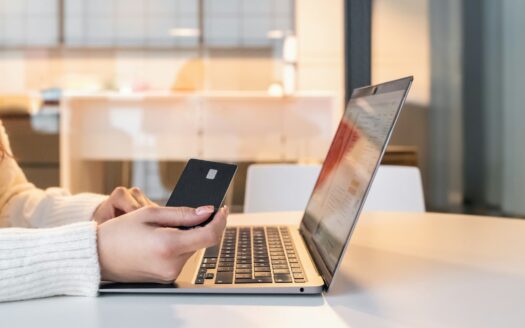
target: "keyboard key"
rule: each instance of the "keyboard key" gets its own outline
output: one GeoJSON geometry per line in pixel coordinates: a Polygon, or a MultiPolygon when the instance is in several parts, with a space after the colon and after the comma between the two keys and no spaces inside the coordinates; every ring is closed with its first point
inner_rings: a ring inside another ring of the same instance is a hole
{"type": "Polygon", "coordinates": [[[201,266],[201,268],[207,268],[214,269],[216,268],[216,264],[214,263],[203,263],[201,266]]]}
{"type": "Polygon", "coordinates": [[[251,264],[245,263],[247,264],[238,264],[237,263],[236,268],[239,269],[251,268],[251,264]]]}
{"type": "Polygon", "coordinates": [[[236,271],[234,272],[239,273],[247,273],[251,274],[252,271],[251,268],[247,268],[249,269],[236,269],[236,271]]]}
{"type": "Polygon", "coordinates": [[[300,268],[292,268],[292,273],[302,273],[302,269],[300,268]]]}
{"type": "Polygon", "coordinates": [[[278,264],[280,265],[273,265],[273,269],[275,270],[276,269],[288,269],[288,265],[278,264]]]}
{"type": "Polygon", "coordinates": [[[254,275],[254,277],[271,277],[271,272],[255,272],[254,275]]]}
{"type": "Polygon", "coordinates": [[[279,256],[280,256],[284,257],[285,255],[285,253],[283,252],[271,252],[270,255],[272,258],[279,256]]]}
{"type": "Polygon", "coordinates": [[[299,279],[294,279],[294,282],[299,283],[304,283],[305,281],[305,279],[303,279],[297,278],[299,279]]]}
{"type": "Polygon", "coordinates": [[[243,278],[245,279],[235,279],[235,283],[238,284],[255,283],[256,283],[255,279],[247,278],[243,278]]]}
{"type": "Polygon", "coordinates": [[[206,275],[206,273],[200,273],[197,275],[197,279],[204,279],[206,275]]]}
{"type": "Polygon", "coordinates": [[[199,271],[199,273],[206,273],[207,272],[207,268],[200,268],[199,271]]]}
{"type": "Polygon", "coordinates": [[[238,284],[259,284],[272,283],[272,277],[260,277],[262,278],[246,279],[235,279],[235,283],[238,284]]]}
{"type": "Polygon", "coordinates": [[[237,274],[236,272],[235,279],[246,279],[250,278],[251,280],[252,276],[250,272],[250,274],[244,274],[246,273],[237,274]]]}
{"type": "Polygon", "coordinates": [[[232,272],[234,271],[233,267],[220,267],[216,270],[219,272],[232,272]]]}
{"type": "Polygon", "coordinates": [[[213,279],[214,277],[214,273],[206,273],[205,275],[205,279],[213,279]]]}
{"type": "Polygon", "coordinates": [[[259,277],[252,279],[257,283],[272,283],[273,281],[271,276],[269,277],[259,277]]]}
{"type": "Polygon", "coordinates": [[[233,280],[233,272],[218,272],[216,278],[215,283],[218,284],[232,284],[233,280]]]}
{"type": "Polygon", "coordinates": [[[254,270],[256,272],[271,272],[270,267],[255,267],[254,270]]]}
{"type": "Polygon", "coordinates": [[[299,263],[290,263],[290,267],[293,268],[299,268],[301,267],[299,263]]]}
{"type": "Polygon", "coordinates": [[[206,258],[215,258],[218,256],[219,252],[219,247],[217,246],[211,246],[213,247],[206,248],[205,252],[203,257],[206,258]]]}
{"type": "Polygon", "coordinates": [[[289,270],[287,269],[274,269],[273,272],[275,274],[289,274],[289,270]]]}
{"type": "Polygon", "coordinates": [[[292,281],[292,279],[290,275],[288,274],[276,274],[278,275],[274,275],[274,279],[276,283],[291,283],[292,281]]]}
{"type": "Polygon", "coordinates": [[[287,261],[283,260],[274,260],[270,263],[272,263],[272,265],[287,264],[287,261]]]}
{"type": "Polygon", "coordinates": [[[217,258],[215,257],[211,258],[205,258],[203,259],[203,263],[215,263],[217,262],[217,258]]]}
{"type": "Polygon", "coordinates": [[[237,260],[237,263],[240,264],[251,264],[252,262],[251,258],[250,260],[246,259],[240,259],[242,260],[237,260]]]}
{"type": "Polygon", "coordinates": [[[301,278],[299,279],[304,279],[304,274],[300,273],[294,273],[293,275],[294,279],[301,278]]]}
{"type": "Polygon", "coordinates": [[[202,278],[198,278],[195,280],[195,284],[204,284],[204,279],[202,278]]]}

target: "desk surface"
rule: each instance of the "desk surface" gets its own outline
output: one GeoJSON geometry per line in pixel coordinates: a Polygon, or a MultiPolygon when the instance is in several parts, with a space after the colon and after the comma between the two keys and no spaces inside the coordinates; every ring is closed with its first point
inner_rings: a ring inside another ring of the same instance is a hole
{"type": "MultiPolygon", "coordinates": [[[[212,326],[223,327],[287,327],[298,326],[341,327],[346,326],[365,327],[516,327],[525,325],[525,221],[508,219],[439,214],[365,213],[358,225],[342,267],[329,294],[313,296],[280,296],[106,295],[97,298],[63,297],[0,304],[0,327],[144,327],[212,326]]],[[[252,223],[256,224],[297,223],[301,213],[266,213],[267,214],[232,215],[229,224],[252,223]]]]}

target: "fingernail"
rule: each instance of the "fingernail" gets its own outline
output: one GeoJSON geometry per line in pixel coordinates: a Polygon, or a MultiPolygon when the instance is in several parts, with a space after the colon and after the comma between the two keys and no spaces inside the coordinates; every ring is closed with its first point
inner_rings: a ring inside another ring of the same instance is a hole
{"type": "Polygon", "coordinates": [[[202,206],[195,209],[195,213],[198,215],[209,214],[213,213],[214,209],[214,206],[208,205],[206,206],[202,206]]]}

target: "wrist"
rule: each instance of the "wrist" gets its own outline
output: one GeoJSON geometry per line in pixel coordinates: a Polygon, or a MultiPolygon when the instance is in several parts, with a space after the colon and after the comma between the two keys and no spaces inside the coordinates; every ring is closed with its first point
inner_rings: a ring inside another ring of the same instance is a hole
{"type": "MultiPolygon", "coordinates": [[[[104,281],[110,280],[108,272],[107,273],[106,256],[104,251],[105,245],[105,241],[106,237],[104,233],[104,229],[103,224],[99,224],[97,221],[96,225],[97,241],[97,251],[99,263],[100,272],[101,280],[104,281]]],[[[96,218],[92,219],[96,222],[96,218]]]]}

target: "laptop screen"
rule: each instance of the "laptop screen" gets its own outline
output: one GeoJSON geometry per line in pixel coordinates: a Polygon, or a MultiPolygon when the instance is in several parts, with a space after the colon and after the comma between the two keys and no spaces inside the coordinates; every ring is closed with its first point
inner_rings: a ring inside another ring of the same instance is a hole
{"type": "Polygon", "coordinates": [[[403,79],[375,86],[355,90],[349,102],[331,145],[305,212],[301,225],[301,231],[316,262],[327,285],[329,285],[347,244],[358,217],[368,190],[387,143],[411,82],[412,78],[403,79]]]}

